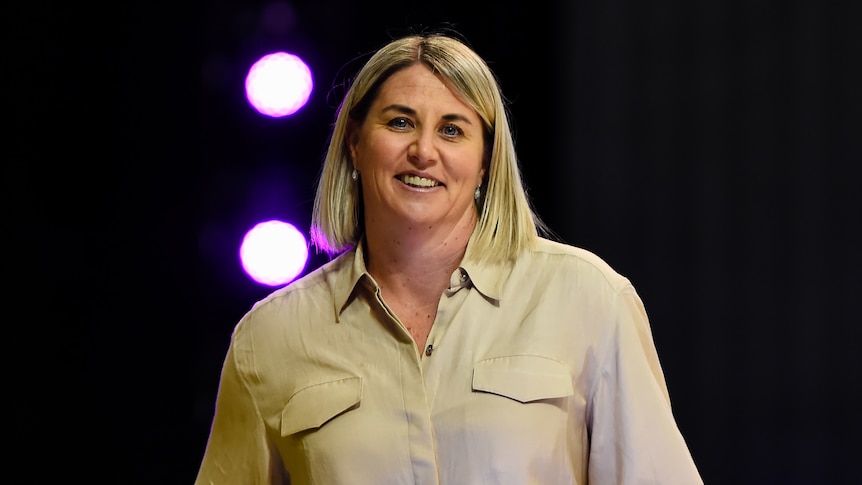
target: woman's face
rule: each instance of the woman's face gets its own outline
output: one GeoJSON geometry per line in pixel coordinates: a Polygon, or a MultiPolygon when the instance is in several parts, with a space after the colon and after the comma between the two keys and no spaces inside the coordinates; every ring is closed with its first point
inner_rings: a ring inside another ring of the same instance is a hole
{"type": "Polygon", "coordinates": [[[462,222],[474,223],[475,215],[474,194],[484,175],[483,160],[483,132],[481,120],[475,111],[453,94],[445,84],[424,65],[417,64],[397,72],[384,82],[363,123],[353,128],[349,135],[351,154],[355,168],[360,172],[367,223],[402,224],[405,231],[414,228],[447,230],[462,222]]]}

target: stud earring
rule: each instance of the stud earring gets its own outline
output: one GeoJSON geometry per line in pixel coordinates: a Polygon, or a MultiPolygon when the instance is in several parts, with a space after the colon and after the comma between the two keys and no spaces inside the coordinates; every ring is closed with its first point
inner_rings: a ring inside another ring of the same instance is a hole
{"type": "Polygon", "coordinates": [[[478,185],[476,189],[474,195],[474,199],[478,201],[481,196],[481,185],[478,185]]]}
{"type": "Polygon", "coordinates": [[[358,179],[359,175],[358,171],[354,168],[352,171],[351,175],[352,181],[356,182],[358,179]]]}

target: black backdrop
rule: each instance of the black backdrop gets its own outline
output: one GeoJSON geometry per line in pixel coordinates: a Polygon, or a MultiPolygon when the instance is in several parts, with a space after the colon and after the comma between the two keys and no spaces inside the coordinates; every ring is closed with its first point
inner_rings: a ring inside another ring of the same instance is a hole
{"type": "Polygon", "coordinates": [[[255,218],[288,214],[307,224],[312,187],[339,92],[334,83],[358,64],[350,62],[410,26],[451,22],[493,66],[510,101],[525,178],[538,211],[564,241],[595,251],[632,280],[645,300],[679,423],[707,484],[854,484],[859,444],[859,254],[862,199],[855,187],[862,155],[859,9],[827,1],[555,2],[548,4],[432,4],[424,8],[337,0],[293,3],[293,14],[275,26],[259,22],[265,2],[221,0],[188,5],[135,2],[119,5],[24,2],[4,6],[4,208],[7,402],[12,463],[38,483],[70,478],[99,483],[192,483],[205,444],[220,365],[233,324],[267,290],[244,279],[234,257],[240,232],[255,218]],[[271,48],[293,49],[317,65],[312,105],[290,120],[265,120],[252,114],[240,93],[245,66],[271,48]],[[290,179],[291,194],[264,181],[290,179]]]}

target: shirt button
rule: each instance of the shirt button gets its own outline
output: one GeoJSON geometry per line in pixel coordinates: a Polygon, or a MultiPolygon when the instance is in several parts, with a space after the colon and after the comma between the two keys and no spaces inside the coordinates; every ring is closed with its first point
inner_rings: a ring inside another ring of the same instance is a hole
{"type": "Polygon", "coordinates": [[[461,275],[460,276],[461,281],[466,281],[468,276],[466,272],[462,268],[460,271],[461,275]]]}

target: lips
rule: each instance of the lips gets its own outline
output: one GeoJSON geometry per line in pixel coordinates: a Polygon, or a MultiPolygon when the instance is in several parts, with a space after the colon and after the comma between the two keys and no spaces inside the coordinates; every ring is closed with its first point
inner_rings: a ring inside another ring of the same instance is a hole
{"type": "Polygon", "coordinates": [[[413,175],[406,174],[396,177],[401,181],[407,185],[414,187],[423,188],[431,188],[440,185],[438,181],[431,179],[413,175]]]}

